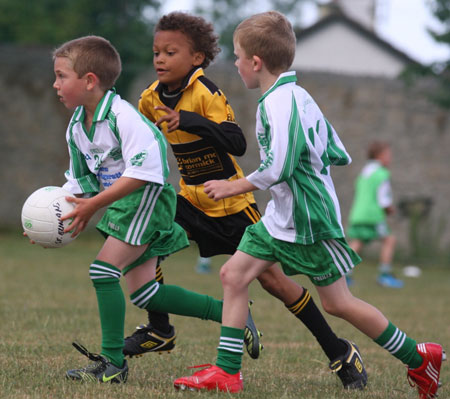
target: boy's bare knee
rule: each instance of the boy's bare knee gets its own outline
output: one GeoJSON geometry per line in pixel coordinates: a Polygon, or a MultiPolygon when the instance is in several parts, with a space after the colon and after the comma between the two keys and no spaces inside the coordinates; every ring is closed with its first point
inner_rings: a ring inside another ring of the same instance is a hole
{"type": "Polygon", "coordinates": [[[344,304],[343,303],[339,303],[323,300],[322,301],[322,306],[326,313],[336,317],[340,317],[340,318],[344,316],[346,312],[345,313],[346,308],[344,304]]]}
{"type": "Polygon", "coordinates": [[[235,272],[235,270],[227,264],[226,264],[221,267],[220,272],[220,279],[224,287],[227,286],[235,286],[239,284],[239,274],[235,272]]]}

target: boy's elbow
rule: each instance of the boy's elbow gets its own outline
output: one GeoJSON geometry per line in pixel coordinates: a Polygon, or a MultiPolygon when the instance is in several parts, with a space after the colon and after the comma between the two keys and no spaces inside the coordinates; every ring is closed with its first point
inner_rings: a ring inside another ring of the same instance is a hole
{"type": "Polygon", "coordinates": [[[344,166],[349,165],[352,161],[350,157],[339,157],[341,158],[336,158],[330,159],[331,164],[334,166],[344,166]]]}
{"type": "Polygon", "coordinates": [[[241,156],[245,154],[247,145],[245,140],[237,139],[238,140],[233,140],[229,141],[227,146],[226,147],[226,151],[230,154],[236,156],[241,156]]]}
{"type": "Polygon", "coordinates": [[[238,143],[240,144],[236,147],[235,154],[232,155],[240,156],[244,155],[246,151],[246,147],[247,147],[245,140],[243,143],[238,143]]]}
{"type": "Polygon", "coordinates": [[[247,146],[247,143],[244,135],[240,127],[236,123],[227,121],[220,124],[223,133],[223,137],[222,141],[224,142],[227,152],[233,155],[237,156],[241,156],[245,154],[247,146]]]}

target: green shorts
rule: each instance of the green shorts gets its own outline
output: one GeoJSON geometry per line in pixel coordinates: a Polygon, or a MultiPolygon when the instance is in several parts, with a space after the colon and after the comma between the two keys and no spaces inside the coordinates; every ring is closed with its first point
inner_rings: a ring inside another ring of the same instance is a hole
{"type": "Polygon", "coordinates": [[[110,205],[96,227],[105,237],[112,236],[126,243],[137,246],[149,244],[147,250],[134,262],[127,269],[137,266],[156,256],[166,256],[190,245],[183,227],[174,222],[176,207],[176,192],[170,184],[161,185],[149,183],[110,205]]]}
{"type": "Polygon", "coordinates": [[[345,238],[337,238],[319,241],[310,245],[305,245],[278,240],[270,235],[261,220],[258,223],[248,226],[242,239],[238,247],[239,250],[259,259],[263,259],[280,263],[286,275],[293,275],[302,274],[307,276],[315,286],[325,286],[329,285],[343,276],[362,260],[347,244],[345,238]]]}
{"type": "Polygon", "coordinates": [[[349,228],[347,234],[350,239],[356,239],[366,243],[386,237],[390,235],[391,231],[389,227],[386,222],[382,222],[377,224],[352,224],[349,228]]]}

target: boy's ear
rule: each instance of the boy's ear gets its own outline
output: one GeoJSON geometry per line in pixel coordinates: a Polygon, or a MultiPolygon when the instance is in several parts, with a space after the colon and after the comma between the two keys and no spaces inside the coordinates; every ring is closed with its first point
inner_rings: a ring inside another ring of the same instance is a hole
{"type": "Polygon", "coordinates": [[[204,62],[205,58],[205,53],[201,52],[195,52],[194,54],[194,58],[193,65],[195,66],[199,66],[204,62]]]}
{"type": "Polygon", "coordinates": [[[97,75],[92,72],[87,72],[89,73],[86,73],[85,77],[87,84],[87,88],[90,89],[94,88],[95,86],[99,84],[99,79],[97,75]]]}
{"type": "Polygon", "coordinates": [[[256,72],[261,70],[263,66],[263,62],[261,58],[255,55],[252,57],[253,70],[256,72]]]}

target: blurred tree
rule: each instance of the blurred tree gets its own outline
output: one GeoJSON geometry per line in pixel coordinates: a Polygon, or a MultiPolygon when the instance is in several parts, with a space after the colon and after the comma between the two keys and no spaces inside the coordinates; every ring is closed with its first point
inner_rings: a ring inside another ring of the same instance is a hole
{"type": "MultiPolygon", "coordinates": [[[[430,77],[437,82],[437,89],[430,95],[431,100],[443,108],[450,109],[450,59],[442,62],[436,62],[429,65],[417,65],[409,67],[403,72],[402,76],[408,84],[413,84],[419,77],[430,77]]],[[[436,41],[450,46],[450,0],[429,0],[428,3],[433,15],[440,21],[442,29],[438,31],[433,29],[428,28],[428,32],[436,41]]]]}
{"type": "MultiPolygon", "coordinates": [[[[429,29],[429,32],[436,41],[450,46],[450,0],[435,0],[431,2],[431,9],[434,15],[441,23],[443,27],[443,31],[439,32],[429,29]]],[[[432,66],[433,72],[435,73],[438,80],[440,82],[439,89],[435,96],[435,101],[443,107],[449,109],[450,107],[450,59],[432,66]]]]}
{"type": "Polygon", "coordinates": [[[233,59],[233,43],[232,38],[235,27],[245,18],[255,13],[270,10],[277,10],[286,15],[295,27],[299,24],[303,5],[308,2],[315,2],[315,0],[267,0],[267,2],[262,2],[259,0],[249,0],[245,1],[239,0],[194,0],[194,12],[201,15],[213,23],[216,31],[220,36],[220,45],[223,51],[222,56],[228,59],[233,59]]]}
{"type": "Polygon", "coordinates": [[[32,45],[37,44],[56,46],[74,38],[91,34],[100,35],[110,40],[120,53],[123,65],[123,72],[117,83],[118,90],[125,95],[132,78],[141,70],[151,64],[152,56],[152,48],[153,28],[159,15],[161,0],[35,0],[31,1],[5,0],[0,0],[0,41],[4,43],[11,43],[32,45]]]}

